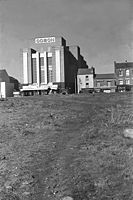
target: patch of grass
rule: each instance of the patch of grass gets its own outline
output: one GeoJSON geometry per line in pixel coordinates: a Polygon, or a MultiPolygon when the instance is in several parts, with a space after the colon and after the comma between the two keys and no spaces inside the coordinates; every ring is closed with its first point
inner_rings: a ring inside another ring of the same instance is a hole
{"type": "Polygon", "coordinates": [[[6,101],[0,102],[0,110],[2,114],[0,117],[0,125],[1,129],[0,134],[0,173],[1,171],[0,184],[1,198],[11,199],[13,195],[20,200],[36,200],[53,199],[58,200],[65,196],[71,196],[76,200],[86,200],[90,199],[101,200],[131,200],[133,195],[132,191],[133,179],[133,140],[123,137],[123,129],[133,127],[133,102],[131,93],[106,94],[102,93],[94,96],[90,94],[70,95],[61,95],[15,98],[10,98],[6,101]]]}

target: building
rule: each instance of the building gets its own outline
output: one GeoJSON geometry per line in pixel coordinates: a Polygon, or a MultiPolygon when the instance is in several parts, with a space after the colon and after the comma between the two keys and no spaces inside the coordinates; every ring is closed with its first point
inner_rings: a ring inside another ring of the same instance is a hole
{"type": "Polygon", "coordinates": [[[95,68],[91,67],[93,68],[83,69],[78,69],[77,81],[78,89],[78,93],[81,92],[94,92],[92,91],[99,92],[107,92],[105,93],[115,92],[116,90],[116,79],[115,74],[112,73],[108,74],[95,74],[95,68]]]}
{"type": "Polygon", "coordinates": [[[94,83],[94,87],[95,91],[100,91],[108,93],[113,92],[117,91],[116,90],[116,79],[115,74],[111,73],[109,74],[96,74],[95,76],[94,83]]]}
{"type": "Polygon", "coordinates": [[[86,68],[88,67],[84,59],[80,53],[80,48],[77,46],[67,46],[65,38],[59,37],[37,37],[29,40],[27,44],[27,48],[21,49],[21,63],[23,71],[23,83],[21,91],[23,95],[27,95],[42,94],[50,90],[57,91],[65,89],[68,89],[70,93],[75,92],[77,87],[75,83],[77,83],[76,78],[77,80],[77,74],[78,68],[86,68]]]}
{"type": "Polygon", "coordinates": [[[79,68],[78,70],[77,79],[78,93],[84,90],[86,90],[91,91],[94,87],[94,78],[95,70],[92,66],[92,68],[81,68],[83,69],[79,68]]]}
{"type": "Polygon", "coordinates": [[[95,74],[95,72],[94,68],[89,69],[78,69],[77,81],[78,89],[78,93],[81,91],[85,92],[85,91],[89,92],[93,91],[98,92],[104,92],[108,93],[118,91],[118,92],[127,91],[133,90],[133,62],[118,63],[114,62],[114,73],[102,74],[95,74]]]}
{"type": "Polygon", "coordinates": [[[114,68],[116,76],[116,82],[118,90],[122,91],[129,90],[132,88],[133,88],[133,62],[127,62],[127,61],[123,63],[118,63],[114,62],[114,68]]]}
{"type": "Polygon", "coordinates": [[[0,98],[5,98],[14,96],[13,95],[14,85],[15,84],[10,82],[10,78],[7,73],[5,69],[1,69],[3,70],[0,70],[0,98]]]}

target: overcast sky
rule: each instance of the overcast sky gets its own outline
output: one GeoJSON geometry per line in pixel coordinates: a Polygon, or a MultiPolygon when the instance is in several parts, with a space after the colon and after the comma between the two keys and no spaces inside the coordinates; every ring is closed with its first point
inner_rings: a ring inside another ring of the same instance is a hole
{"type": "Polygon", "coordinates": [[[22,75],[22,69],[20,69],[20,56],[19,54],[20,50],[24,45],[24,40],[32,38],[38,35],[43,37],[51,35],[59,35],[64,37],[67,41],[67,45],[76,45],[80,46],[82,54],[90,67],[93,66],[96,68],[96,73],[104,73],[113,72],[114,61],[121,62],[126,60],[133,61],[133,51],[132,49],[133,45],[132,41],[133,37],[133,31],[132,0],[0,0],[0,67],[6,69],[9,75],[11,75],[17,78],[21,81],[22,75]]]}

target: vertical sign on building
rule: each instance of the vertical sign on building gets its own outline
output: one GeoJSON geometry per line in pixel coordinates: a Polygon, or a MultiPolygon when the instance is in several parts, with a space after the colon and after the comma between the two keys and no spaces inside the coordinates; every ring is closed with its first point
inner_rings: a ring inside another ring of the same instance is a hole
{"type": "Polygon", "coordinates": [[[61,71],[60,73],[60,66],[61,68],[60,64],[61,66],[60,57],[60,50],[56,50],[55,52],[56,66],[56,82],[60,82],[61,78],[61,73],[60,75],[61,71]]]}
{"type": "Polygon", "coordinates": [[[28,53],[27,52],[23,52],[23,80],[24,84],[28,84],[28,53]]]}

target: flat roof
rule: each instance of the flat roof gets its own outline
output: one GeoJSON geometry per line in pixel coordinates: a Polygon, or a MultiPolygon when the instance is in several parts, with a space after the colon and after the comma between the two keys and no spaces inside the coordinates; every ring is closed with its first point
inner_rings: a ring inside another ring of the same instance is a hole
{"type": "Polygon", "coordinates": [[[115,78],[115,74],[114,73],[111,73],[107,74],[96,74],[95,78],[98,79],[114,79],[115,78]]]}

